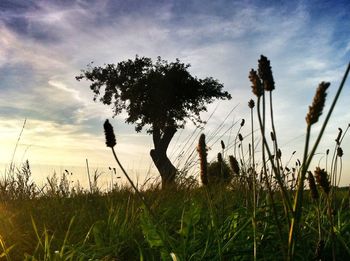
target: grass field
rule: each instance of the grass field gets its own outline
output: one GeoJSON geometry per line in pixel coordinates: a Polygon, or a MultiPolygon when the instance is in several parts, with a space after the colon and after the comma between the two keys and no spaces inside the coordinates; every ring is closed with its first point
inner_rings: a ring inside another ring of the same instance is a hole
{"type": "MultiPolygon", "coordinates": [[[[18,193],[11,195],[12,199],[1,202],[0,223],[1,256],[3,260],[251,260],[254,256],[254,247],[257,260],[285,260],[287,253],[289,226],[281,198],[276,190],[273,205],[268,193],[261,188],[257,190],[255,209],[252,190],[243,178],[238,178],[231,185],[225,188],[221,185],[216,185],[209,188],[184,186],[171,190],[150,189],[141,193],[149,204],[154,218],[130,188],[117,188],[109,193],[96,193],[58,190],[50,195],[33,198],[34,195],[26,194],[17,199],[18,193]]],[[[348,188],[337,190],[333,196],[334,224],[331,224],[327,211],[327,197],[322,193],[317,201],[313,200],[308,191],[303,204],[303,214],[297,240],[295,260],[313,260],[322,239],[324,246],[319,256],[324,260],[332,260],[332,247],[334,247],[337,260],[348,260],[350,256],[350,200],[348,188]],[[333,226],[335,239],[330,231],[333,226]]]]}

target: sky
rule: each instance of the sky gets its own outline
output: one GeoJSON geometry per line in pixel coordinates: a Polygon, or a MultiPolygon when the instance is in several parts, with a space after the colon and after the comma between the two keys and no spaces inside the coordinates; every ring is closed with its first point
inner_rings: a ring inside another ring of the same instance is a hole
{"type": "MultiPolygon", "coordinates": [[[[277,135],[285,162],[294,150],[300,158],[303,151],[306,126],[305,117],[317,86],[322,81],[329,81],[331,85],[328,93],[325,112],[329,107],[350,59],[350,1],[213,1],[209,0],[187,1],[79,0],[50,0],[44,1],[0,0],[0,134],[0,175],[4,175],[12,159],[19,166],[26,158],[36,171],[36,178],[43,180],[54,171],[61,172],[65,169],[76,170],[80,167],[82,172],[88,158],[91,168],[105,170],[108,176],[108,167],[116,167],[111,154],[105,146],[102,125],[107,117],[114,126],[117,137],[117,154],[135,179],[144,180],[147,175],[156,173],[148,153],[153,146],[151,137],[145,132],[135,133],[134,127],[126,124],[122,114],[114,118],[111,107],[93,101],[93,95],[88,82],[75,80],[75,76],[91,62],[97,65],[119,62],[139,55],[156,59],[158,55],[170,62],[178,58],[183,62],[191,64],[190,72],[200,78],[211,76],[224,84],[224,88],[232,95],[232,100],[208,105],[208,113],[202,115],[205,120],[214,113],[203,131],[214,141],[222,139],[227,143],[234,140],[241,118],[249,119],[248,99],[253,98],[248,75],[251,68],[257,68],[257,61],[262,53],[270,59],[276,86],[273,95],[273,102],[277,135]],[[15,147],[25,119],[26,123],[15,152],[15,147]],[[219,133],[214,131],[223,124],[219,133]],[[234,128],[227,130],[235,122],[234,128]]],[[[314,164],[325,165],[325,151],[334,149],[338,128],[345,130],[350,122],[350,112],[348,105],[350,98],[350,85],[348,81],[341,95],[314,160],[314,164]]],[[[179,130],[172,143],[168,153],[180,165],[181,150],[192,151],[196,146],[194,126],[189,123],[183,131],[179,130]]],[[[341,182],[345,185],[350,184],[350,138],[348,134],[343,141],[342,173],[341,182]]],[[[221,149],[219,141],[210,146],[212,159],[221,149]]],[[[320,122],[313,127],[312,136],[314,140],[321,126],[320,122]]],[[[241,133],[249,134],[249,126],[245,126],[241,133]]]]}

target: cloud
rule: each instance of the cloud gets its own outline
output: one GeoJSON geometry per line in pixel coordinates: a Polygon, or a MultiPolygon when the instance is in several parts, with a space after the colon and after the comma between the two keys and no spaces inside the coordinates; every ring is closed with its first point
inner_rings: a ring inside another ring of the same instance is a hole
{"type": "Polygon", "coordinates": [[[2,60],[0,65],[3,66],[7,65],[21,65],[21,64],[33,66],[35,69],[43,71],[50,70],[56,70],[63,67],[64,63],[62,60],[58,59],[58,55],[51,50],[42,45],[41,45],[30,39],[23,38],[10,30],[0,23],[0,32],[2,36],[0,37],[1,45],[0,52],[7,58],[2,60]]]}
{"type": "MultiPolygon", "coordinates": [[[[106,147],[102,127],[102,125],[99,130],[99,134],[92,134],[81,126],[69,124],[59,124],[53,121],[28,119],[22,134],[16,154],[15,162],[19,162],[27,157],[36,164],[50,164],[59,165],[59,163],[70,165],[84,165],[85,158],[89,157],[96,162],[103,162],[107,159],[112,162],[110,151],[106,147]]],[[[23,122],[16,119],[10,120],[1,116],[0,120],[1,124],[0,131],[2,134],[1,150],[0,151],[2,156],[1,161],[5,161],[10,162],[13,149],[17,141],[23,122]]],[[[148,147],[143,146],[150,141],[148,135],[120,135],[116,132],[118,139],[118,153],[123,159],[133,157],[135,152],[143,155],[148,154],[148,147]]]]}

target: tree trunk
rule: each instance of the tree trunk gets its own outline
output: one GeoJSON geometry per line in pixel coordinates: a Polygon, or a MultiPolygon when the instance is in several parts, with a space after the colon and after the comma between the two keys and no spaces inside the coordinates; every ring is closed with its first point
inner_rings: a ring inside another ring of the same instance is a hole
{"type": "Polygon", "coordinates": [[[175,178],[177,169],[176,169],[168,158],[166,154],[166,153],[158,151],[154,149],[150,150],[150,154],[154,163],[160,174],[162,181],[162,188],[168,187],[174,185],[175,183],[175,178]]]}
{"type": "Polygon", "coordinates": [[[160,174],[162,181],[162,188],[169,187],[175,185],[175,179],[177,170],[171,162],[167,156],[166,152],[171,140],[176,132],[176,128],[167,128],[161,133],[160,129],[153,127],[153,136],[154,148],[150,152],[151,157],[154,163],[160,174]]]}

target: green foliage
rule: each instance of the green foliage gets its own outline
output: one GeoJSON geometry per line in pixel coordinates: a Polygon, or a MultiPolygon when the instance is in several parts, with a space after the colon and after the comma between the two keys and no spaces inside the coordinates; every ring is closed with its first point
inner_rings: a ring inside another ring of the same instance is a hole
{"type": "Polygon", "coordinates": [[[208,167],[207,172],[208,170],[208,176],[209,184],[211,184],[222,183],[227,184],[232,180],[233,176],[231,169],[225,161],[220,162],[218,161],[214,161],[209,164],[208,167]]]}

